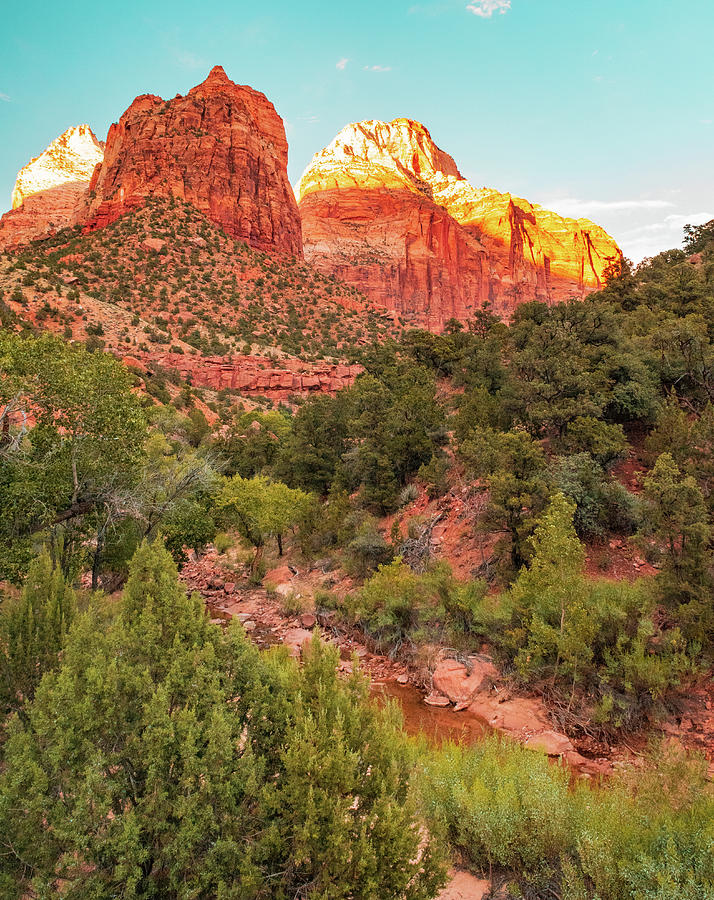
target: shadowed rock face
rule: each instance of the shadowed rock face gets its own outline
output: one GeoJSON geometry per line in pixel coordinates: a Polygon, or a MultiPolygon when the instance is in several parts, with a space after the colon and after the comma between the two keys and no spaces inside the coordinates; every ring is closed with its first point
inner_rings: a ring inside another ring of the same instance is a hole
{"type": "Polygon", "coordinates": [[[12,195],[12,209],[0,219],[0,249],[23,244],[35,239],[48,236],[74,223],[79,208],[86,194],[94,169],[103,160],[103,149],[88,125],[81,125],[69,129],[52,142],[40,156],[33,159],[19,172],[12,195]]]}
{"type": "Polygon", "coordinates": [[[439,329],[451,316],[464,320],[488,302],[496,313],[506,318],[519,303],[536,299],[552,302],[584,295],[601,286],[604,269],[621,255],[618,246],[602,229],[585,219],[566,219],[521,199],[485,188],[477,189],[462,177],[453,159],[437,147],[425,126],[405,118],[390,122],[368,121],[347,126],[328,147],[316,154],[297,186],[306,258],[326,274],[334,274],[388,308],[410,316],[419,323],[439,329]]]}
{"type": "Polygon", "coordinates": [[[232,82],[218,65],[202,84],[166,102],[154,95],[140,95],[108,132],[104,161],[92,178],[87,207],[82,217],[87,231],[102,227],[150,197],[176,197],[191,203],[231,235],[258,249],[302,255],[301,228],[296,202],[287,176],[287,143],[282,120],[264,94],[232,82]]]}

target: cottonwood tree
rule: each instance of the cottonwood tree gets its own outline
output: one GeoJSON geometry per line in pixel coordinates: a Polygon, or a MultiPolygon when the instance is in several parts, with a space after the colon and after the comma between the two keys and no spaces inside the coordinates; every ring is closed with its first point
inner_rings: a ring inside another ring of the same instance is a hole
{"type": "Polygon", "coordinates": [[[251,567],[254,571],[262,556],[266,541],[273,537],[277,540],[280,556],[283,552],[282,538],[286,531],[298,524],[314,501],[310,495],[299,489],[292,489],[281,482],[272,482],[265,476],[255,476],[249,480],[238,475],[226,480],[215,500],[217,514],[227,526],[237,528],[241,535],[252,544],[256,551],[251,567]]]}
{"type": "Polygon", "coordinates": [[[110,355],[87,352],[83,347],[71,347],[51,335],[26,338],[3,334],[0,338],[2,363],[0,407],[7,411],[3,422],[11,422],[0,452],[0,505],[3,509],[0,536],[7,550],[0,562],[0,572],[13,577],[28,563],[32,535],[47,530],[63,548],[64,571],[69,571],[71,555],[88,539],[90,527],[101,529],[116,500],[139,480],[147,430],[141,399],[132,392],[132,375],[110,355]],[[11,425],[18,424],[17,438],[11,425]],[[59,532],[63,532],[62,542],[57,540],[59,532]]]}

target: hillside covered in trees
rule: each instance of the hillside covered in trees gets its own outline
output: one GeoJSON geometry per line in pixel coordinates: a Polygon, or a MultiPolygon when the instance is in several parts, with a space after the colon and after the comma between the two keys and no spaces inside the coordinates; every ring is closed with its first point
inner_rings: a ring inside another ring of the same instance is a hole
{"type": "MultiPolygon", "coordinates": [[[[488,879],[494,896],[591,900],[708,898],[714,890],[711,682],[714,644],[714,224],[687,229],[685,248],[610,270],[606,287],[581,302],[522,304],[506,324],[483,309],[466,325],[450,321],[443,334],[323,319],[333,285],[294,266],[288,291],[310,284],[315,307],[299,328],[279,327],[284,352],[315,357],[322,328],[333,349],[364,368],[352,385],[338,392],[272,399],[204,389],[166,372],[132,369],[104,350],[96,333],[49,334],[23,294],[59,279],[53,250],[43,271],[27,252],[3,258],[14,285],[0,300],[0,699],[0,886],[7,897],[431,898],[442,888],[449,859],[488,879]],[[553,730],[586,756],[616,754],[609,775],[588,780],[501,735],[462,745],[407,739],[397,707],[374,705],[356,658],[347,666],[334,645],[341,633],[403,668],[416,687],[428,683],[439,661],[487,659],[494,665],[493,690],[541,704],[553,730]],[[185,586],[186,572],[203,561],[221,561],[239,606],[250,594],[276,603],[285,619],[320,625],[295,662],[283,647],[259,651],[238,616],[221,626],[185,586]],[[280,592],[271,577],[279,568],[315,574],[314,588],[280,592]]],[[[175,278],[163,299],[147,251],[124,286],[120,266],[107,272],[77,236],[72,287],[135,314],[145,294],[157,311],[209,294],[227,318],[233,304],[250,317],[259,285],[211,279],[211,262],[202,255],[199,279],[165,233],[165,262],[175,278]]],[[[196,323],[194,346],[272,334],[270,322],[251,319],[233,334],[196,323]]],[[[277,294],[285,275],[246,249],[238,264],[277,294]]],[[[227,250],[207,232],[194,231],[217,266],[227,250]]],[[[192,346],[191,333],[169,316],[161,333],[192,346]]],[[[129,229],[144,220],[126,218],[111,227],[129,229]]]]}

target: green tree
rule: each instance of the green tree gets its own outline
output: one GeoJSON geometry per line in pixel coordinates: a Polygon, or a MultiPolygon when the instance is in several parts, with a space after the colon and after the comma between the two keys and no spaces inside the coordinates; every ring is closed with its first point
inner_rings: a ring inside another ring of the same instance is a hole
{"type": "Polygon", "coordinates": [[[285,532],[298,524],[314,500],[310,495],[299,489],[292,489],[281,482],[273,482],[263,475],[247,479],[236,475],[226,481],[216,497],[215,503],[218,514],[224,523],[239,530],[242,536],[254,546],[256,551],[252,566],[254,570],[261,558],[266,540],[275,536],[281,556],[283,551],[282,538],[285,532]]]}
{"type": "Polygon", "coordinates": [[[342,456],[347,448],[347,428],[346,405],[342,397],[319,396],[306,401],[296,413],[292,422],[292,429],[286,439],[276,462],[275,474],[291,486],[314,492],[319,495],[327,494],[341,465],[342,456]]]}
{"type": "Polygon", "coordinates": [[[76,602],[73,591],[65,582],[60,570],[53,566],[48,551],[44,550],[30,566],[19,600],[6,599],[0,608],[0,680],[4,705],[12,709],[21,709],[30,702],[44,673],[56,667],[64,640],[74,615],[76,602]]]}
{"type": "Polygon", "coordinates": [[[428,464],[434,452],[445,440],[443,411],[436,398],[436,386],[433,376],[424,369],[413,365],[388,367],[378,377],[370,374],[361,376],[346,395],[350,448],[343,457],[350,486],[360,488],[364,504],[384,513],[395,509],[399,492],[410,476],[415,474],[422,464],[428,464]]]}
{"type": "Polygon", "coordinates": [[[594,636],[586,602],[587,591],[583,573],[585,551],[573,528],[574,505],[566,500],[562,494],[555,493],[531,537],[532,559],[527,569],[522,570],[511,591],[511,600],[527,625],[529,636],[526,644],[518,653],[516,664],[523,672],[544,671],[546,667],[551,667],[553,682],[557,679],[562,666],[563,674],[571,676],[575,685],[579,669],[592,659],[591,643],[594,636]]]}
{"type": "Polygon", "coordinates": [[[337,678],[337,652],[314,642],[301,669],[282,652],[261,657],[236,623],[225,633],[210,624],[199,596],[184,593],[171,557],[159,543],[144,544],[135,556],[123,599],[114,619],[95,609],[78,619],[69,634],[59,669],[44,676],[29,710],[29,728],[12,722],[0,782],[1,873],[4,896],[53,896],[59,882],[68,900],[123,898],[289,900],[293,897],[428,900],[443,881],[442,869],[417,817],[409,785],[413,754],[399,735],[399,722],[367,703],[367,685],[358,673],[345,685],[337,678]]]}
{"type": "Polygon", "coordinates": [[[485,479],[490,494],[483,526],[502,530],[508,538],[511,566],[517,572],[528,558],[527,539],[534,527],[535,518],[542,511],[548,496],[545,454],[540,444],[524,431],[499,432],[489,428],[473,430],[461,446],[460,453],[470,472],[478,478],[485,479]]]}
{"type": "Polygon", "coordinates": [[[4,372],[1,403],[11,412],[4,420],[13,423],[0,449],[0,505],[3,509],[0,538],[6,549],[0,560],[0,572],[17,578],[31,555],[32,536],[44,530],[63,531],[63,569],[67,573],[73,549],[81,548],[92,529],[100,546],[104,528],[140,475],[147,427],[141,401],[132,390],[132,377],[125,367],[111,356],[65,345],[60,339],[49,335],[25,338],[0,333],[0,355],[4,372]]]}
{"type": "Polygon", "coordinates": [[[644,480],[644,496],[647,503],[647,514],[644,519],[644,535],[655,539],[655,549],[659,548],[664,564],[658,579],[666,602],[675,610],[687,633],[696,640],[710,642],[714,633],[714,606],[712,602],[712,532],[703,495],[693,476],[683,474],[669,453],[662,453],[649,474],[644,480]]]}

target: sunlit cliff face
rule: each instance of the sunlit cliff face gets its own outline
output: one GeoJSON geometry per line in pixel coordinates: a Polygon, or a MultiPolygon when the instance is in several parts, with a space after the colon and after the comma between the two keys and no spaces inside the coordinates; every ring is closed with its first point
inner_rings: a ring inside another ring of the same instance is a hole
{"type": "Polygon", "coordinates": [[[365,290],[375,301],[437,328],[452,316],[464,319],[486,303],[506,317],[518,303],[538,299],[548,302],[583,296],[602,285],[604,269],[621,255],[618,246],[603,230],[588,220],[569,220],[522,199],[485,188],[475,188],[462,177],[453,159],[437,147],[425,126],[403,118],[391,122],[367,121],[346,126],[329,146],[316,154],[297,186],[306,258],[325,271],[365,290]]]}
{"type": "Polygon", "coordinates": [[[12,197],[12,209],[0,219],[0,249],[19,245],[51,234],[74,223],[77,212],[87,193],[93,172],[103,158],[103,149],[88,125],[80,125],[69,129],[52,142],[41,155],[31,160],[18,174],[12,197]]]}
{"type": "Polygon", "coordinates": [[[12,209],[16,209],[31,196],[46,190],[76,183],[88,184],[95,167],[103,158],[103,149],[88,125],[84,124],[69,129],[52,142],[40,156],[31,160],[18,174],[12,196],[12,209]]]}

